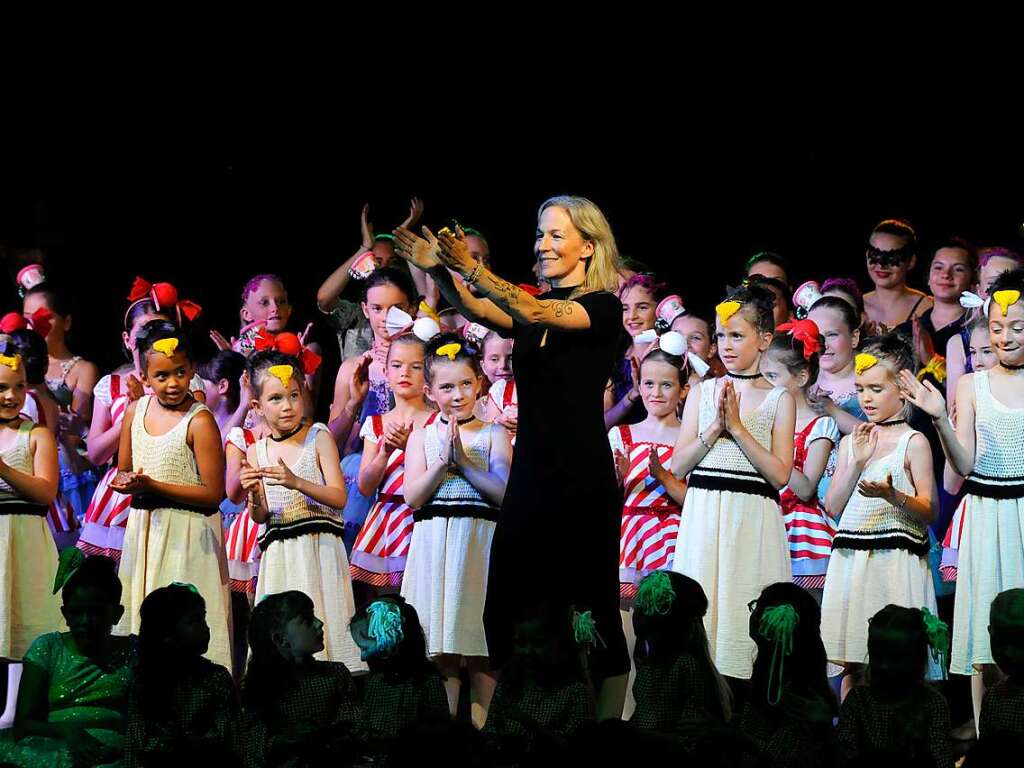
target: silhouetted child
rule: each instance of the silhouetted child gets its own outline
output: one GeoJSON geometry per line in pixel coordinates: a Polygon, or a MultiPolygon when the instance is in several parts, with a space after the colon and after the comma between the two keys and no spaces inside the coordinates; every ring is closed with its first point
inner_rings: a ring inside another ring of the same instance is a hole
{"type": "Polygon", "coordinates": [[[1024,587],[1001,592],[992,603],[989,628],[993,655],[998,666],[1006,678],[990,688],[982,702],[979,730],[981,743],[996,741],[1003,743],[1013,742],[1019,747],[1024,745],[1024,587]]]}
{"type": "Polygon", "coordinates": [[[344,748],[362,719],[355,686],[348,669],[339,662],[320,661],[313,657],[324,649],[323,623],[314,614],[313,601],[302,592],[288,591],[265,596],[255,607],[250,618],[249,639],[252,654],[241,686],[242,702],[247,718],[247,763],[277,765],[289,760],[318,765],[329,758],[336,764],[339,755],[351,752],[344,748]]]}
{"type": "Polygon", "coordinates": [[[425,638],[415,609],[398,595],[390,595],[379,599],[358,610],[350,623],[351,633],[371,671],[365,679],[363,701],[363,723],[366,734],[372,738],[395,739],[402,729],[413,723],[434,720],[445,721],[450,719],[448,700],[440,672],[427,656],[425,638]]]}
{"type": "Polygon", "coordinates": [[[545,600],[532,612],[517,623],[515,631],[515,650],[512,658],[504,667],[482,732],[493,736],[500,749],[509,757],[527,755],[535,751],[547,752],[564,746],[565,742],[582,724],[595,720],[595,704],[593,691],[585,670],[580,645],[594,640],[593,627],[589,614],[573,614],[567,605],[545,600]]]}
{"type": "Polygon", "coordinates": [[[71,631],[47,633],[37,638],[27,652],[18,695],[17,710],[13,730],[0,739],[0,764],[49,766],[94,765],[118,762],[124,750],[125,718],[135,638],[112,637],[111,631],[124,609],[120,604],[121,586],[115,561],[103,556],[86,557],[79,549],[71,548],[63,552],[53,592],[60,591],[63,603],[62,612],[71,631]]]}
{"type": "Polygon", "coordinates": [[[790,582],[779,582],[766,587],[758,598],[750,604],[749,633],[757,648],[749,696],[744,707],[739,728],[759,756],[748,756],[746,766],[836,765],[835,748],[832,733],[837,706],[827,679],[827,659],[820,632],[821,611],[814,597],[806,590],[790,582]]]}
{"type": "Polygon", "coordinates": [[[141,603],[138,666],[130,696],[125,755],[125,766],[180,766],[191,761],[194,765],[215,764],[229,766],[239,763],[233,752],[238,746],[239,713],[235,688],[229,670],[204,658],[210,638],[205,602],[194,586],[178,583],[153,590],[141,603]]]}
{"type": "Polygon", "coordinates": [[[655,571],[640,582],[634,603],[633,624],[637,640],[634,653],[637,669],[633,692],[637,707],[630,721],[638,729],[676,735],[682,724],[710,723],[725,724],[731,717],[731,702],[728,687],[711,660],[703,619],[708,606],[707,599],[700,585],[691,578],[673,572],[655,571]]]}
{"type": "Polygon", "coordinates": [[[897,757],[902,765],[927,765],[939,768],[953,768],[953,760],[949,736],[950,724],[948,705],[942,696],[924,682],[929,652],[937,656],[948,654],[949,638],[947,626],[926,610],[888,605],[871,618],[868,637],[870,686],[857,686],[848,694],[841,708],[837,737],[848,760],[855,765],[876,765],[897,757]]]}

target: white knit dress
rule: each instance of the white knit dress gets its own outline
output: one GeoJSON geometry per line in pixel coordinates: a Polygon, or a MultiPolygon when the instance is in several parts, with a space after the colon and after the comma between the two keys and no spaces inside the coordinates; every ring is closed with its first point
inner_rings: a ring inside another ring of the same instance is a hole
{"type": "Polygon", "coordinates": [[[972,675],[980,664],[994,664],[988,630],[990,606],[996,595],[1005,590],[1024,587],[1024,409],[1007,407],[995,399],[991,391],[989,370],[974,372],[976,451],[975,468],[964,484],[965,496],[961,503],[963,530],[960,544],[952,640],[951,671],[957,674],[972,675]]]}
{"type": "MultiPolygon", "coordinates": [[[[483,615],[491,544],[499,509],[485,500],[477,490],[458,472],[450,469],[428,503],[414,513],[415,522],[403,580],[401,594],[417,611],[425,634],[429,656],[450,654],[487,657],[488,651],[484,632],[483,615]]],[[[468,460],[485,471],[489,465],[492,424],[486,424],[465,448],[468,460]]],[[[424,451],[428,467],[438,461],[444,443],[439,431],[448,427],[439,420],[425,428],[424,451]]]]}
{"type": "MultiPolygon", "coordinates": [[[[755,646],[749,635],[749,602],[757,598],[768,584],[791,581],[791,564],[787,536],[776,491],[756,470],[732,438],[722,435],[690,474],[677,539],[685,544],[675,550],[672,569],[699,581],[710,603],[704,621],[716,667],[723,675],[743,679],[751,678],[755,646]]],[[[776,408],[784,389],[776,388],[767,393],[759,408],[741,417],[745,427],[759,444],[770,451],[776,408]]],[[[717,379],[702,383],[699,428],[704,431],[716,418],[717,379]]]]}
{"type": "MultiPolygon", "coordinates": [[[[257,603],[267,595],[293,590],[305,593],[313,602],[315,615],[324,622],[324,651],[317,654],[317,659],[343,663],[351,672],[367,670],[349,630],[349,622],[355,610],[353,591],[343,539],[344,525],[339,512],[326,506],[295,490],[263,483],[270,516],[259,540],[262,555],[257,582],[255,599],[257,603]]],[[[296,476],[318,485],[324,484],[315,444],[317,434],[328,429],[322,424],[316,423],[308,430],[300,458],[289,468],[296,476]]],[[[268,439],[264,438],[255,444],[258,467],[275,466],[267,451],[268,439]]]]}
{"type": "MultiPolygon", "coordinates": [[[[902,512],[883,499],[867,497],[855,490],[841,516],[826,577],[822,605],[821,634],[829,660],[838,663],[868,663],[868,621],[880,610],[890,604],[911,608],[928,608],[933,614],[937,612],[934,588],[927,557],[929,542],[926,524],[910,513],[902,512]]],[[[913,496],[916,492],[905,469],[908,444],[917,431],[908,429],[899,439],[893,451],[869,463],[861,475],[861,481],[882,482],[891,474],[894,489],[913,496]]],[[[848,447],[852,458],[852,442],[848,447]]]]}
{"type": "MultiPolygon", "coordinates": [[[[140,607],[146,596],[154,590],[177,582],[195,585],[205,602],[210,638],[206,658],[230,670],[232,666],[231,617],[227,564],[223,539],[223,523],[220,511],[187,509],[166,499],[149,509],[144,497],[134,496],[125,534],[119,573],[123,589],[122,602],[126,611],[114,633],[119,635],[138,634],[141,626],[140,607]]],[[[196,402],[181,420],[165,434],[153,437],[145,428],[145,414],[156,398],[147,394],[139,399],[131,426],[132,467],[158,481],[185,486],[202,485],[194,453],[187,444],[188,427],[194,416],[207,408],[196,402]]]]}

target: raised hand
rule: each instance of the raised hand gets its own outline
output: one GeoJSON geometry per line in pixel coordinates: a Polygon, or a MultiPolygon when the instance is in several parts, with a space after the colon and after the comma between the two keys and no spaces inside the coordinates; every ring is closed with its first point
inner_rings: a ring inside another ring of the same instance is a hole
{"type": "Polygon", "coordinates": [[[353,370],[350,385],[350,399],[356,403],[360,403],[364,402],[368,394],[370,385],[369,378],[369,368],[373,360],[372,352],[367,351],[362,357],[353,370]]]}
{"type": "Polygon", "coordinates": [[[397,228],[393,233],[395,238],[394,245],[397,255],[422,270],[427,271],[442,264],[439,255],[439,245],[437,239],[425,225],[422,229],[424,237],[417,235],[407,228],[397,228]]]}
{"type": "Polygon", "coordinates": [[[211,330],[209,335],[212,342],[219,351],[231,351],[237,340],[234,336],[229,342],[218,330],[211,330]]]}
{"type": "Polygon", "coordinates": [[[307,345],[307,340],[313,328],[313,322],[309,322],[306,327],[301,334],[298,335],[298,339],[301,345],[304,347],[307,345]]]}
{"type": "Polygon", "coordinates": [[[126,383],[127,395],[129,402],[134,402],[141,398],[145,393],[144,388],[140,380],[135,375],[131,374],[126,377],[126,383]]]}
{"type": "Polygon", "coordinates": [[[372,250],[374,243],[374,233],[372,224],[369,220],[369,204],[367,203],[362,207],[360,224],[361,226],[362,248],[367,251],[372,250]]]}
{"type": "Polygon", "coordinates": [[[878,439],[878,430],[874,424],[868,423],[862,423],[857,425],[854,431],[851,435],[853,457],[861,466],[866,465],[874,453],[878,439]]]}
{"type": "Polygon", "coordinates": [[[922,366],[926,365],[935,355],[935,348],[931,335],[922,326],[921,321],[919,316],[915,315],[911,318],[912,324],[913,346],[918,359],[919,364],[922,366]]]}
{"type": "Polygon", "coordinates": [[[446,267],[460,273],[465,278],[473,269],[477,263],[471,254],[462,229],[457,226],[454,232],[446,228],[438,232],[437,241],[440,248],[439,259],[446,267]]]}
{"type": "Polygon", "coordinates": [[[938,418],[946,414],[946,402],[942,395],[929,380],[919,381],[910,370],[901,370],[898,376],[900,388],[907,400],[933,418],[938,418]]]}
{"type": "Polygon", "coordinates": [[[410,205],[409,214],[399,227],[403,229],[409,229],[419,221],[422,216],[424,208],[423,202],[420,198],[413,196],[410,201],[410,205]]]}

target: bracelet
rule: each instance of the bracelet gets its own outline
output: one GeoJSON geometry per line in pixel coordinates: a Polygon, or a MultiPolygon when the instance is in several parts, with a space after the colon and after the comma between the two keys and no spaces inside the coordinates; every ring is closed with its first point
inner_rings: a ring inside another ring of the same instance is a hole
{"type": "Polygon", "coordinates": [[[474,284],[479,278],[484,268],[484,265],[482,261],[477,261],[474,267],[471,271],[469,275],[464,278],[465,282],[468,284],[474,284]]]}
{"type": "Polygon", "coordinates": [[[698,437],[702,445],[709,451],[712,449],[712,445],[708,444],[704,439],[702,431],[699,430],[698,437]]]}

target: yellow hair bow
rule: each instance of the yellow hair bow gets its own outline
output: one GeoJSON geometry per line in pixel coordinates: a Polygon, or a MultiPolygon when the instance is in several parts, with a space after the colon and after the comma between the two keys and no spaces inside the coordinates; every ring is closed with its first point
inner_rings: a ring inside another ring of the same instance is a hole
{"type": "Polygon", "coordinates": [[[4,355],[0,354],[0,364],[10,368],[11,371],[17,371],[21,363],[20,355],[16,354],[12,356],[4,355]]]}
{"type": "Polygon", "coordinates": [[[419,304],[419,310],[423,315],[431,318],[438,322],[439,322],[439,316],[436,310],[425,301],[421,301],[419,304]]]}
{"type": "Polygon", "coordinates": [[[279,379],[284,387],[288,387],[290,382],[294,375],[294,368],[290,365],[275,365],[269,367],[268,372],[271,375],[279,379]]]}
{"type": "Polygon", "coordinates": [[[152,348],[168,357],[172,357],[179,345],[179,339],[172,337],[170,338],[161,339],[153,343],[152,348]]]}
{"type": "Polygon", "coordinates": [[[926,375],[931,374],[939,384],[945,382],[947,375],[945,360],[941,355],[935,354],[929,361],[916,375],[919,380],[923,380],[926,375]]]}
{"type": "Polygon", "coordinates": [[[454,361],[456,356],[462,349],[461,344],[455,342],[447,344],[440,347],[435,351],[438,356],[447,356],[450,361],[454,361]]]}
{"type": "Polygon", "coordinates": [[[855,371],[857,375],[861,375],[866,371],[874,366],[878,363],[878,359],[874,356],[868,353],[860,353],[855,356],[855,371]]]}
{"type": "Polygon", "coordinates": [[[734,300],[728,300],[718,304],[715,309],[717,315],[722,325],[726,325],[731,317],[737,313],[743,305],[739,302],[734,300]]]}
{"type": "Polygon", "coordinates": [[[992,298],[999,306],[1004,317],[1007,315],[1009,306],[1020,300],[1022,293],[1018,290],[1001,290],[993,293],[992,298]]]}

